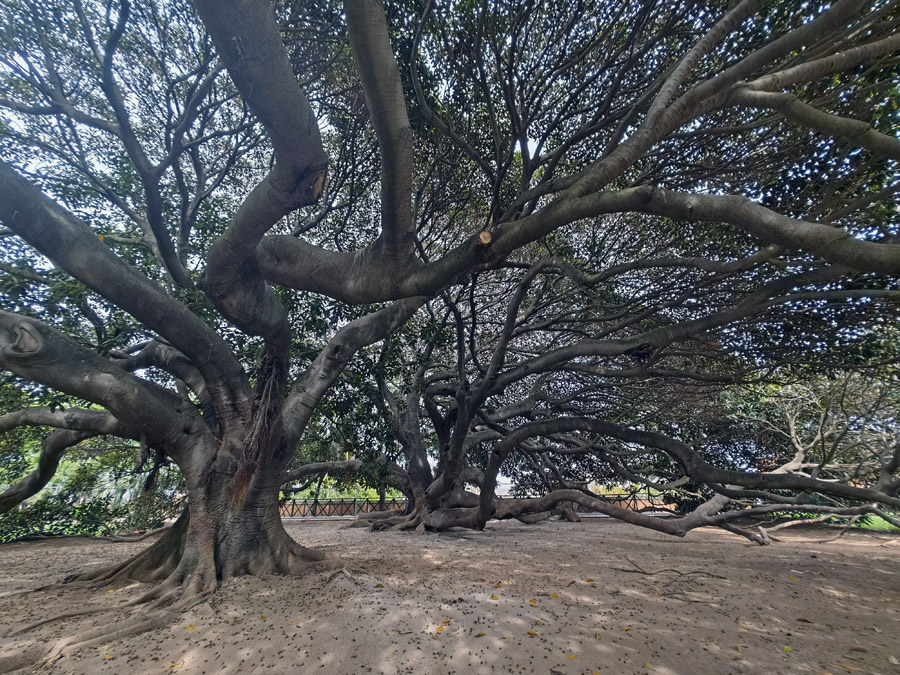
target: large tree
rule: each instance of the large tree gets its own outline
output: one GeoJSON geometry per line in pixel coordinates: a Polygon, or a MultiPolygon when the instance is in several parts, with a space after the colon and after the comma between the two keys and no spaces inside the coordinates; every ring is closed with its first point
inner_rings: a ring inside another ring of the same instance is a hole
{"type": "MultiPolygon", "coordinates": [[[[894,4],[841,0],[832,4],[598,1],[413,3],[364,0],[272,3],[266,0],[78,0],[74,2],[3,0],[0,202],[6,293],[0,319],[0,363],[22,386],[65,393],[68,407],[31,406],[2,417],[2,428],[50,426],[41,463],[11,504],[44,485],[64,449],[99,433],[131,439],[172,459],[185,478],[189,507],[171,530],[142,555],[100,575],[160,582],[142,598],[187,607],[238,574],[293,573],[322,558],[287,536],[278,517],[277,496],[284,482],[328,468],[292,465],[305,434],[323,429],[321,404],[355,357],[410,322],[419,340],[408,386],[389,370],[397,355],[366,352],[373,372],[356,371],[381,406],[355,413],[392,416],[405,457],[387,473],[415,494],[421,508],[402,524],[479,527],[501,513],[490,485],[510,451],[538,452],[534,438],[599,449],[619,467],[625,451],[596,443],[600,437],[669,458],[655,473],[719,486],[723,497],[799,490],[900,507],[897,448],[885,464],[886,478],[868,488],[783,471],[762,473],[708,463],[697,449],[700,430],[649,405],[639,385],[617,387],[624,375],[678,382],[736,378],[770,360],[843,358],[843,347],[865,341],[894,306],[900,263],[896,211],[898,13],[894,4]],[[477,505],[453,502],[479,453],[482,489],[477,505]],[[419,406],[427,406],[437,442],[423,443],[419,406]],[[795,341],[772,338],[784,324],[798,327],[795,341]]],[[[569,488],[517,509],[521,513],[588,496],[569,488]]],[[[721,499],[694,518],[699,522],[722,505],[721,499]]]]}

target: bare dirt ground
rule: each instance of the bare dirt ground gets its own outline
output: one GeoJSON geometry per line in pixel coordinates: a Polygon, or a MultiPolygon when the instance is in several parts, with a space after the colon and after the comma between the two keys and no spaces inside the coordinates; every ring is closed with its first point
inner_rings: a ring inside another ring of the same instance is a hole
{"type": "MultiPolygon", "coordinates": [[[[288,531],[301,542],[345,557],[356,570],[355,579],[318,572],[299,577],[243,578],[226,584],[212,601],[180,616],[170,627],[89,648],[42,666],[46,673],[201,673],[430,674],[625,674],[694,675],[732,673],[865,673],[886,675],[900,671],[900,539],[853,532],[832,543],[818,543],[834,532],[807,529],[781,532],[782,542],[762,548],[720,531],[696,531],[679,540],[605,519],[537,524],[491,523],[486,531],[428,535],[371,532],[339,522],[288,524],[288,531]]],[[[3,637],[0,650],[7,654],[38,643],[47,644],[86,627],[116,621],[116,608],[139,592],[138,587],[79,589],[61,586],[23,594],[72,573],[127,557],[147,545],[71,540],[0,545],[0,635],[64,612],[104,605],[111,611],[49,623],[18,637],[3,637]]]]}

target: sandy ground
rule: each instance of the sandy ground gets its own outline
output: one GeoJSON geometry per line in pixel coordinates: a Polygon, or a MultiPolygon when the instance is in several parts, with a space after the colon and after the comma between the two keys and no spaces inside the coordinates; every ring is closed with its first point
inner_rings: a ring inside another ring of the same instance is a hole
{"type": "MultiPolygon", "coordinates": [[[[549,522],[531,526],[493,522],[486,531],[428,535],[348,529],[345,522],[288,523],[288,531],[301,542],[345,557],[359,570],[354,579],[318,572],[299,577],[244,578],[227,583],[210,603],[185,613],[170,627],[83,650],[44,667],[47,673],[309,673],[327,675],[367,673],[400,674],[626,674],[693,675],[729,673],[900,673],[900,538],[852,533],[832,543],[816,543],[833,535],[821,530],[787,531],[779,544],[760,548],[721,531],[696,531],[681,540],[607,520],[591,519],[581,523],[549,522]]],[[[116,607],[139,592],[137,587],[82,589],[56,587],[22,594],[72,573],[126,557],[147,545],[67,540],[0,546],[0,634],[73,609],[106,604],[111,612],[50,623],[17,638],[3,637],[0,652],[23,649],[37,641],[46,644],[86,627],[116,621],[116,607]]]]}

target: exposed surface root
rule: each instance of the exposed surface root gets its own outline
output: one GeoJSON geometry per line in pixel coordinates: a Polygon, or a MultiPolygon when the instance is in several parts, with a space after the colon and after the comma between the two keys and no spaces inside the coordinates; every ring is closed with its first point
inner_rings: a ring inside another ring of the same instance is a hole
{"type": "Polygon", "coordinates": [[[177,615],[174,611],[158,610],[150,613],[142,613],[123,622],[87,630],[62,639],[53,644],[39,660],[45,663],[51,663],[79,649],[85,648],[103,642],[110,642],[151,630],[157,629],[174,621],[177,615]]]}
{"type": "Polygon", "coordinates": [[[31,623],[8,634],[8,637],[14,637],[31,631],[43,625],[56,621],[108,611],[112,608],[99,606],[68,612],[31,623]]]}

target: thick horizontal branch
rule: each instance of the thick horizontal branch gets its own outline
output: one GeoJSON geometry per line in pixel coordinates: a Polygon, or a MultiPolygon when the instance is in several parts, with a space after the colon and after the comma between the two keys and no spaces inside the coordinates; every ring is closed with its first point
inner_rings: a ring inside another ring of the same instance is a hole
{"type": "MultiPolygon", "coordinates": [[[[102,406],[114,417],[133,431],[125,434],[133,438],[135,433],[145,435],[150,442],[172,451],[177,461],[179,450],[192,434],[201,438],[207,429],[192,407],[186,407],[180,398],[158,386],[140,379],[60,333],[55,329],[36,320],[0,311],[0,367],[30,380],[102,406]]],[[[33,416],[43,418],[41,423],[58,424],[72,428],[115,433],[127,430],[114,428],[102,412],[86,411],[54,413],[38,408],[32,413],[22,412],[24,417],[33,416]]]]}
{"type": "Polygon", "coordinates": [[[877,154],[900,160],[900,139],[874,130],[868,123],[824,112],[802,101],[794,94],[752,90],[746,87],[735,90],[729,102],[739,105],[777,110],[788,120],[806,127],[834,136],[842,137],[854,144],[877,154]]]}
{"type": "Polygon", "coordinates": [[[689,220],[715,221],[729,223],[766,241],[807,251],[829,261],[855,270],[900,276],[900,246],[889,243],[879,243],[857,239],[843,230],[832,226],[787,217],[741,196],[729,195],[725,196],[690,194],[648,187],[640,187],[613,193],[606,193],[609,200],[621,199],[621,211],[634,211],[689,220]]]}
{"type": "Polygon", "coordinates": [[[35,406],[16,411],[0,416],[0,433],[4,433],[14,428],[22,426],[45,426],[76,431],[91,432],[97,434],[110,434],[128,438],[135,438],[139,436],[134,430],[129,428],[105,410],[67,409],[54,410],[44,406],[35,406]]]}

